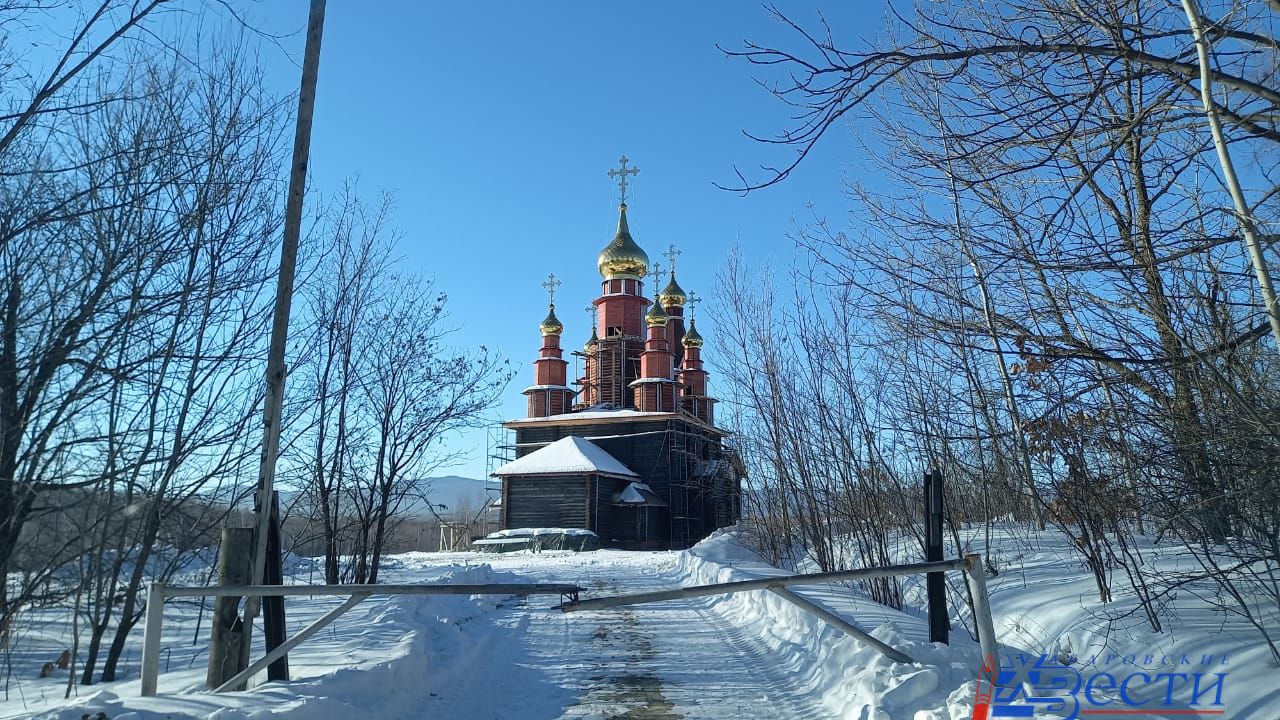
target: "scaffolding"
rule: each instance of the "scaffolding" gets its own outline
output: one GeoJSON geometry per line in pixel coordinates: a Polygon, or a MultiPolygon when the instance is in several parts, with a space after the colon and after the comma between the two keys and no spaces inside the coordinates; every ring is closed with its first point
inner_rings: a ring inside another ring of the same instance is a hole
{"type": "Polygon", "coordinates": [[[684,548],[689,546],[694,533],[691,524],[696,518],[691,515],[690,501],[689,472],[692,458],[688,448],[689,442],[687,433],[683,429],[675,427],[676,420],[670,420],[668,424],[668,440],[663,446],[667,448],[669,485],[670,525],[671,543],[673,547],[684,548]]]}
{"type": "MultiPolygon", "coordinates": [[[[594,377],[585,377],[594,390],[594,397],[583,397],[583,405],[625,408],[634,406],[630,383],[639,377],[639,357],[642,346],[641,338],[617,334],[598,340],[596,349],[590,354],[594,356],[594,363],[590,363],[594,377]]],[[[587,357],[588,353],[576,352],[573,354],[587,357]]]]}

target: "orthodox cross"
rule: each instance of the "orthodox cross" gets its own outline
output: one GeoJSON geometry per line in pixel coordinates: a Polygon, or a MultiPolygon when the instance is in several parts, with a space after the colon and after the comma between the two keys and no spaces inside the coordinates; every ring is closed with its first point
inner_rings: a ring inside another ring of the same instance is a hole
{"type": "Polygon", "coordinates": [[[549,290],[549,303],[554,306],[554,298],[556,287],[563,284],[561,281],[557,279],[554,273],[550,273],[546,281],[541,284],[541,286],[549,290]]]}
{"type": "Polygon", "coordinates": [[[686,303],[689,307],[690,311],[690,322],[693,322],[695,312],[697,304],[701,302],[701,298],[695,292],[691,291],[687,295],[686,303]]]}
{"type": "Polygon", "coordinates": [[[589,305],[584,308],[584,310],[588,315],[590,324],[594,329],[596,325],[596,319],[597,310],[594,305],[589,305]]]}
{"type": "Polygon", "coordinates": [[[654,279],[654,286],[655,298],[659,295],[659,290],[658,279],[660,276],[662,268],[661,264],[656,262],[651,265],[651,273],[654,279]]]}
{"type": "Polygon", "coordinates": [[[612,169],[607,172],[608,176],[612,178],[619,178],[620,192],[621,197],[620,201],[622,205],[626,204],[627,175],[638,175],[639,169],[634,167],[630,168],[627,167],[628,159],[624,154],[620,158],[620,169],[612,169]]]}
{"type": "Polygon", "coordinates": [[[672,275],[674,277],[676,265],[676,257],[683,253],[672,243],[664,254],[669,261],[672,275]]]}

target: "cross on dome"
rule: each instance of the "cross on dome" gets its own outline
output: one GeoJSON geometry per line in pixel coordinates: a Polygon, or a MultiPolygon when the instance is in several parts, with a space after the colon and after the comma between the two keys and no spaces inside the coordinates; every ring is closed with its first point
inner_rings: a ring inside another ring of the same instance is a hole
{"type": "Polygon", "coordinates": [[[607,174],[612,178],[618,178],[620,189],[620,202],[622,206],[626,206],[627,175],[633,176],[638,174],[640,170],[636,167],[628,168],[626,164],[630,161],[625,154],[620,157],[620,169],[610,169],[607,174]]]}
{"type": "Polygon", "coordinates": [[[564,283],[557,279],[554,273],[550,273],[547,280],[540,285],[549,290],[549,304],[554,305],[554,299],[556,288],[564,283]]]}
{"type": "Polygon", "coordinates": [[[664,254],[667,258],[670,264],[670,273],[674,276],[676,268],[676,257],[683,253],[672,243],[664,254]]]}

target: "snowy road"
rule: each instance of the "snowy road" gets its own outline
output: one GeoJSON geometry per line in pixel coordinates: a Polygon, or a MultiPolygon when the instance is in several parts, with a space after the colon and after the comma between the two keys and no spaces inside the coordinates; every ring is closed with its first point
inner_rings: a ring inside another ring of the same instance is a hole
{"type": "MultiPolygon", "coordinates": [[[[807,693],[768,650],[708,607],[712,602],[704,597],[637,607],[566,614],[551,608],[548,598],[533,598],[504,606],[484,619],[498,626],[498,632],[479,634],[478,645],[462,664],[451,666],[449,676],[464,676],[465,682],[435,691],[434,703],[445,717],[492,718],[520,716],[527,718],[722,718],[769,717],[784,720],[828,717],[812,704],[807,693]],[[514,655],[520,658],[521,689],[504,683],[514,655]],[[476,697],[486,698],[481,714],[477,714],[476,697]],[[544,687],[541,695],[531,684],[544,687]]],[[[545,553],[537,558],[490,556],[484,558],[500,571],[507,564],[542,581],[573,582],[589,589],[589,597],[678,586],[674,553],[601,553],[577,554],[545,553]]]]}
{"type": "MultiPolygon", "coordinates": [[[[165,612],[159,697],[139,698],[137,632],[125,652],[120,682],[74,688],[66,701],[67,672],[39,679],[35,669],[71,646],[74,626],[67,608],[52,607],[30,615],[9,653],[17,672],[5,677],[9,695],[0,695],[0,720],[80,720],[100,714],[111,720],[533,720],[617,718],[904,720],[954,720],[972,717],[980,650],[963,632],[953,632],[951,646],[930,643],[923,614],[895,611],[846,586],[804,586],[796,589],[916,660],[899,664],[769,592],[742,593],[567,615],[554,608],[554,597],[460,596],[372,596],[289,654],[292,683],[263,683],[244,693],[211,694],[204,688],[208,630],[197,602],[170,602],[165,612]]],[[[1009,537],[1004,570],[992,583],[996,621],[1007,651],[1054,654],[1067,647],[1080,657],[1158,652],[1169,657],[1220,658],[1211,670],[1223,673],[1229,717],[1272,720],[1280,700],[1267,650],[1241,621],[1230,625],[1192,594],[1182,599],[1177,631],[1154,638],[1132,624],[1116,626],[1134,604],[1098,608],[1092,577],[1083,571],[1063,577],[1074,549],[1048,533],[1033,547],[1021,531],[1009,537]]],[[[493,555],[412,553],[385,558],[384,581],[399,583],[474,583],[568,582],[587,587],[586,597],[781,575],[738,544],[732,534],[723,534],[682,553],[600,552],[493,555]]],[[[339,597],[299,597],[288,603],[290,635],[338,605],[339,597]]],[[[1194,687],[1145,717],[1186,717],[1194,687]]],[[[316,582],[316,562],[298,557],[289,567],[292,583],[316,582]]],[[[905,585],[907,601],[919,608],[923,581],[905,585]]],[[[1125,662],[1081,667],[1080,674],[1123,670],[1125,662]]],[[[183,582],[203,582],[200,568],[183,582]]],[[[1041,711],[1035,718],[1061,717],[1041,711]]]]}

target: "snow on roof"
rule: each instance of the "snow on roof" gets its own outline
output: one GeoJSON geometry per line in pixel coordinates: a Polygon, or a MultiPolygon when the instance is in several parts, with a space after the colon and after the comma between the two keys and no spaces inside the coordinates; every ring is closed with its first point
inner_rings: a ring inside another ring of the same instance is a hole
{"type": "Polygon", "coordinates": [[[504,465],[493,472],[494,476],[569,474],[597,474],[633,478],[639,476],[605,451],[588,440],[575,436],[568,436],[504,465]]]}
{"type": "Polygon", "coordinates": [[[657,496],[647,484],[633,480],[621,492],[616,494],[613,499],[613,504],[625,505],[666,507],[667,503],[657,496]]]}
{"type": "Polygon", "coordinates": [[[485,539],[513,538],[524,537],[534,537],[548,535],[583,536],[590,537],[597,534],[587,529],[570,528],[518,528],[497,531],[486,535],[485,539]]]}
{"type": "Polygon", "coordinates": [[[594,419],[623,419],[643,417],[663,417],[672,415],[672,412],[645,412],[632,409],[613,409],[605,410],[591,410],[541,417],[520,418],[507,421],[507,424],[541,422],[571,419],[589,420],[594,419]]]}
{"type": "Polygon", "coordinates": [[[642,503],[647,500],[640,492],[639,486],[648,487],[643,484],[633,482],[628,485],[620,495],[619,501],[625,503],[642,503]]]}

